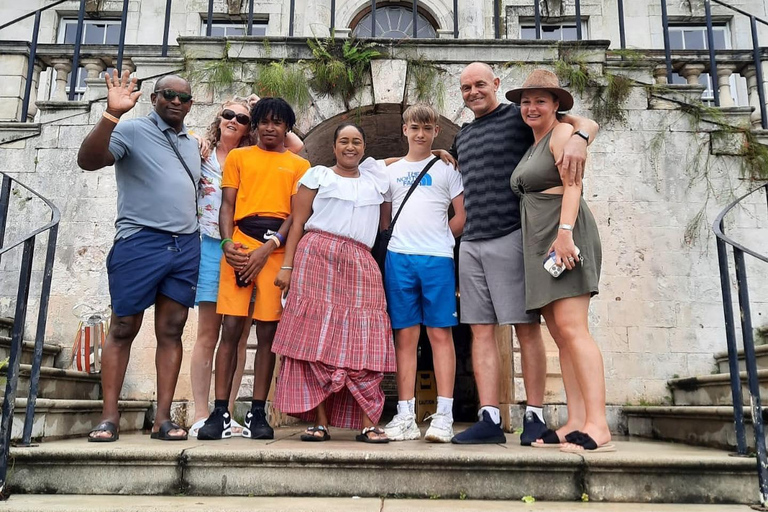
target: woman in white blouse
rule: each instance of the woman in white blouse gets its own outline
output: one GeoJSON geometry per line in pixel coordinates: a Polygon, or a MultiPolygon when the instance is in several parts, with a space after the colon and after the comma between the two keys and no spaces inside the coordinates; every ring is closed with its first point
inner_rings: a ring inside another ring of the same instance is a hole
{"type": "Polygon", "coordinates": [[[384,396],[380,384],[385,372],[396,371],[391,329],[380,272],[370,252],[377,234],[380,206],[388,187],[388,179],[383,164],[370,158],[361,163],[365,148],[365,136],[362,129],[353,123],[343,123],[334,132],[334,152],[337,164],[332,167],[318,166],[309,169],[299,182],[299,188],[293,200],[293,223],[286,242],[284,264],[274,283],[285,291],[290,291],[272,348],[282,359],[274,403],[279,410],[315,424],[300,437],[304,441],[324,441],[330,438],[328,425],[362,430],[356,440],[375,444],[388,442],[385,432],[377,427],[384,404],[384,396]]]}

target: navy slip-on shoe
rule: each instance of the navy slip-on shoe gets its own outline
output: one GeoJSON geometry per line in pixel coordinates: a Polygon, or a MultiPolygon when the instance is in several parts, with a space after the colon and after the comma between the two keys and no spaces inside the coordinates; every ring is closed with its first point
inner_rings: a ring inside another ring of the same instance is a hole
{"type": "Polygon", "coordinates": [[[523,431],[521,435],[521,445],[525,446],[529,446],[537,439],[541,438],[547,430],[546,424],[540,420],[538,416],[532,412],[530,411],[525,413],[524,418],[523,431]]]}
{"type": "Polygon", "coordinates": [[[454,436],[450,441],[454,444],[501,444],[506,443],[506,437],[502,429],[500,424],[496,424],[491,418],[487,411],[482,411],[482,419],[466,430],[454,436]]]}

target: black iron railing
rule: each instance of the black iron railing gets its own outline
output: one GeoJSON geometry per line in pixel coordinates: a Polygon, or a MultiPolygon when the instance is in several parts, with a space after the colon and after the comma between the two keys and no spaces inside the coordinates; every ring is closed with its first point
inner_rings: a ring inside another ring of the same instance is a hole
{"type": "Polygon", "coordinates": [[[35,244],[38,236],[48,232],[46,253],[40,295],[28,397],[23,429],[20,445],[30,446],[43,351],[44,341],[60,213],[54,204],[37,192],[7,174],[0,172],[2,179],[0,183],[0,258],[17,248],[22,246],[14,319],[11,335],[11,343],[7,371],[7,380],[3,397],[2,414],[0,421],[0,498],[5,494],[8,459],[12,432],[14,411],[26,318],[32,278],[32,272],[35,244]],[[20,239],[6,244],[4,241],[13,182],[19,187],[41,200],[50,211],[50,221],[20,239]]]}
{"type": "Polygon", "coordinates": [[[744,255],[747,254],[764,263],[768,263],[768,256],[760,254],[741,245],[725,234],[725,218],[734,208],[748,198],[763,191],[768,202],[768,183],[747,193],[726,207],[717,217],[713,225],[713,230],[716,236],[718,257],[724,313],[726,338],[729,360],[730,382],[731,386],[738,455],[747,455],[747,447],[743,409],[743,402],[734,312],[729,271],[728,245],[732,248],[733,253],[742,336],[743,351],[750,397],[750,409],[754,433],[761,505],[766,506],[768,502],[768,470],[766,454],[765,432],[756,359],[746,266],[744,255]]]}

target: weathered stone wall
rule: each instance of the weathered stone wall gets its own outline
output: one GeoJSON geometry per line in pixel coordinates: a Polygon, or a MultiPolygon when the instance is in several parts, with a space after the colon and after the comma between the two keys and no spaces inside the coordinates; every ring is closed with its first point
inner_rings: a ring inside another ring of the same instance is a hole
{"type": "MultiPolygon", "coordinates": [[[[709,374],[713,368],[712,354],[725,348],[715,245],[708,228],[714,217],[731,198],[752,184],[740,179],[743,157],[728,154],[739,148],[738,134],[712,138],[713,124],[695,120],[660,95],[695,99],[701,89],[682,87],[661,90],[652,88],[652,66],[615,69],[606,64],[603,48],[594,44],[584,56],[596,77],[605,71],[630,74],[636,81],[624,106],[626,123],[605,124],[591,148],[584,194],[600,226],[604,252],[601,292],[591,303],[591,329],[605,356],[608,402],[616,404],[664,401],[667,394],[665,381],[675,375],[709,374]],[[701,210],[703,214],[700,229],[686,229],[701,210]]],[[[84,300],[103,305],[109,304],[104,261],[114,235],[115,183],[112,168],[89,173],[76,168],[76,154],[81,141],[101,114],[104,103],[83,103],[40,103],[42,130],[38,137],[0,145],[0,167],[54,201],[62,212],[48,327],[48,341],[69,346],[78,324],[71,307],[84,300]]],[[[463,106],[458,89],[458,75],[474,51],[465,45],[433,44],[397,50],[394,60],[374,61],[371,81],[352,106],[352,116],[361,105],[363,115],[376,124],[379,106],[399,106],[413,98],[412,84],[406,82],[408,62],[401,57],[418,53],[439,64],[446,89],[442,116],[456,126],[473,117],[463,106]]],[[[548,66],[558,54],[557,46],[506,43],[487,47],[485,54],[502,80],[501,92],[520,84],[534,67],[548,66]],[[506,65],[507,61],[529,63],[524,65],[506,65]]],[[[123,395],[128,398],[154,398],[154,347],[151,309],[133,350],[123,395]]],[[[736,212],[732,223],[735,235],[766,252],[764,198],[756,198],[736,212]]],[[[347,111],[339,100],[316,97],[311,106],[299,112],[299,127],[309,142],[347,111]]],[[[194,84],[197,100],[188,119],[192,128],[203,132],[220,101],[232,95],[232,90],[206,91],[206,84],[194,84]]],[[[6,239],[43,220],[39,209],[22,190],[12,196],[12,225],[6,239]]],[[[765,275],[755,263],[750,262],[754,324],[764,325],[768,299],[765,275]]],[[[0,315],[12,313],[15,256],[0,261],[0,315]]],[[[193,310],[184,335],[185,356],[176,399],[190,399],[188,363],[196,332],[196,316],[193,310]]],[[[263,57],[260,44],[240,47],[237,76],[252,79],[253,58],[263,57]]],[[[137,75],[144,77],[173,69],[179,62],[148,59],[137,64],[137,75]]],[[[562,401],[554,347],[550,342],[550,401],[562,401]]],[[[745,127],[749,122],[749,110],[733,109],[723,112],[725,121],[745,127]]],[[[127,117],[144,115],[150,110],[149,92],[154,84],[145,80],[140,104],[127,117]]],[[[576,98],[575,114],[591,116],[590,92],[576,98]]],[[[273,55],[290,54],[299,59],[307,50],[272,44],[273,55]]],[[[516,401],[525,399],[518,375],[516,401]]],[[[250,86],[239,83],[232,86],[242,92],[250,86]]],[[[223,49],[214,45],[208,48],[214,54],[223,49]]]]}

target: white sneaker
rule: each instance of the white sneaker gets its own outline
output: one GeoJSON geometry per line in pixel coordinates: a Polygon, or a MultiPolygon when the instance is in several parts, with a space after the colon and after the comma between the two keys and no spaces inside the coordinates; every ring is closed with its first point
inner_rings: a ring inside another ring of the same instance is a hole
{"type": "Polygon", "coordinates": [[[449,443],[454,436],[453,427],[453,419],[448,414],[436,413],[427,418],[431,420],[430,426],[426,432],[425,440],[429,442],[449,443]]]}
{"type": "Polygon", "coordinates": [[[410,414],[404,415],[398,414],[383,428],[388,438],[392,441],[416,440],[421,438],[421,433],[415,421],[415,416],[410,414]]]}

